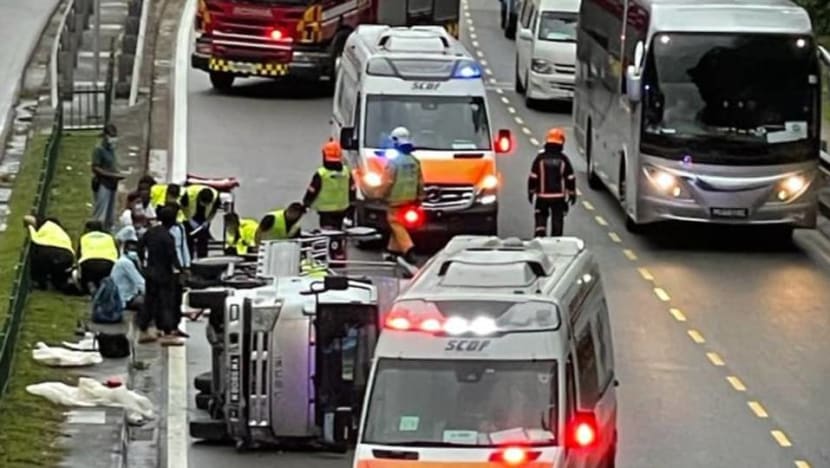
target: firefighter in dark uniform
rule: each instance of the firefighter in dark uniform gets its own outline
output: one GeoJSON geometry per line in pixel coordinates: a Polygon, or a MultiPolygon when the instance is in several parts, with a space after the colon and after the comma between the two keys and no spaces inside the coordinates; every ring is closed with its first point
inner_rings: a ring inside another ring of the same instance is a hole
{"type": "Polygon", "coordinates": [[[576,201],[576,181],[574,171],[569,159],[563,152],[565,141],[565,135],[563,130],[559,128],[553,128],[548,132],[544,149],[537,155],[532,164],[527,184],[529,203],[534,204],[535,224],[535,237],[544,237],[548,235],[548,217],[551,221],[550,236],[562,236],[564,227],[564,217],[568,210],[568,204],[573,205],[576,201]]]}
{"type": "Polygon", "coordinates": [[[186,186],[179,202],[185,219],[184,225],[188,235],[188,246],[193,257],[198,258],[207,257],[209,244],[211,238],[209,226],[219,209],[220,201],[220,195],[217,190],[207,186],[198,184],[186,186]]]}
{"type": "Polygon", "coordinates": [[[83,292],[94,294],[100,284],[110,273],[119,255],[116,239],[104,229],[103,223],[94,220],[86,223],[85,232],[79,239],[78,259],[78,285],[83,292]]]}
{"type": "Polygon", "coordinates": [[[347,167],[343,164],[342,155],[342,148],[338,142],[331,140],[322,147],[323,165],[315,172],[304,196],[303,203],[305,207],[314,209],[319,215],[319,226],[324,229],[342,230],[344,218],[348,215],[356,193],[354,181],[347,167]]]}
{"type": "Polygon", "coordinates": [[[255,237],[255,241],[257,246],[264,240],[281,240],[294,239],[300,237],[301,219],[306,210],[301,203],[293,202],[286,209],[273,211],[267,214],[260,220],[258,229],[255,237]]]}

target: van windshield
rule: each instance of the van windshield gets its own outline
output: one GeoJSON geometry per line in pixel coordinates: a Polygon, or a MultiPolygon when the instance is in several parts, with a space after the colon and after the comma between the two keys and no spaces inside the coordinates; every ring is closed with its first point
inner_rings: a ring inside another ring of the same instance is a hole
{"type": "Polygon", "coordinates": [[[484,97],[450,96],[367,95],[364,146],[368,148],[391,148],[389,133],[401,125],[409,130],[416,148],[424,150],[450,151],[469,150],[491,150],[490,129],[484,97]]]}
{"type": "Polygon", "coordinates": [[[546,41],[559,42],[576,42],[576,36],[578,13],[546,11],[541,14],[540,20],[538,39],[546,41]]]}
{"type": "Polygon", "coordinates": [[[376,445],[492,447],[508,443],[520,443],[534,445],[556,445],[558,398],[557,360],[530,361],[486,360],[420,360],[380,359],[377,366],[364,429],[363,443],[376,445]]]}

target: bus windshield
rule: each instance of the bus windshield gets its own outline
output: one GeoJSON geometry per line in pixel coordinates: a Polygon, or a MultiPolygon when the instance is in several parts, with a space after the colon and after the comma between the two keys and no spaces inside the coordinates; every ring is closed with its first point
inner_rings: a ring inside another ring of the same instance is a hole
{"type": "Polygon", "coordinates": [[[386,148],[392,146],[388,136],[394,128],[401,126],[406,127],[410,132],[416,149],[444,151],[475,150],[491,150],[489,123],[484,97],[448,96],[371,95],[367,96],[364,145],[369,148],[386,148]]]}
{"type": "Polygon", "coordinates": [[[657,34],[649,51],[644,76],[642,153],[678,160],[690,157],[695,163],[733,165],[762,165],[802,162],[818,158],[820,110],[820,90],[815,46],[810,38],[781,35],[719,34],[672,34],[657,34]]]}
{"type": "Polygon", "coordinates": [[[366,417],[363,440],[364,444],[432,447],[451,446],[474,447],[492,447],[507,443],[525,443],[531,445],[556,445],[558,398],[557,364],[556,360],[538,361],[514,361],[381,359],[378,363],[366,417]]]}

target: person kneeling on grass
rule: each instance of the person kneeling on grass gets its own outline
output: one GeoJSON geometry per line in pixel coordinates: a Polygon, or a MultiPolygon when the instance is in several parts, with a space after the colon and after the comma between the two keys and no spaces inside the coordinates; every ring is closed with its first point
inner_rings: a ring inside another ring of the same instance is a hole
{"type": "Polygon", "coordinates": [[[103,279],[109,276],[113,266],[118,258],[118,248],[115,238],[105,230],[102,222],[95,220],[86,222],[85,232],[80,238],[78,252],[79,257],[78,266],[79,275],[78,286],[81,291],[93,295],[103,279]]]}
{"type": "Polygon", "coordinates": [[[37,287],[44,290],[48,287],[49,280],[55,289],[62,292],[68,292],[68,284],[75,261],[75,253],[71,238],[61,225],[58,220],[53,218],[39,219],[34,216],[26,215],[23,221],[29,232],[31,243],[30,268],[31,277],[37,287]]]}

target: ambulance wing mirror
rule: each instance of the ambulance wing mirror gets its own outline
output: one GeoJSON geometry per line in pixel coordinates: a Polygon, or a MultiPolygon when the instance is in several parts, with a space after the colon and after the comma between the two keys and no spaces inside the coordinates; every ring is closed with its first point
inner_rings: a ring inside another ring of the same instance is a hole
{"type": "Polygon", "coordinates": [[[340,144],[343,150],[353,151],[358,149],[358,144],[354,127],[343,127],[340,132],[340,144]]]}
{"type": "Polygon", "coordinates": [[[351,407],[338,407],[333,411],[325,412],[324,418],[323,439],[326,444],[338,447],[346,446],[352,438],[353,424],[353,416],[351,407]]]}
{"type": "Polygon", "coordinates": [[[350,283],[348,277],[340,276],[328,276],[324,278],[324,289],[328,291],[344,291],[350,289],[350,283]]]}

